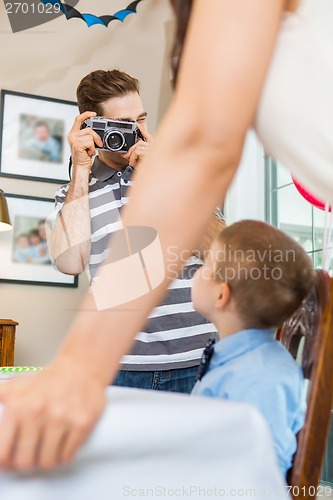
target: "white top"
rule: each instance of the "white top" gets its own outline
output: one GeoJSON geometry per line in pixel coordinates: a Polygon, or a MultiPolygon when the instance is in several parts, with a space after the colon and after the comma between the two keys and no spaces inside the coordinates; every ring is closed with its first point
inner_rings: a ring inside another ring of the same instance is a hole
{"type": "Polygon", "coordinates": [[[285,14],[259,104],[254,127],[267,153],[278,160],[290,169],[293,176],[314,195],[323,201],[333,201],[333,36],[332,32],[333,20],[333,0],[315,0],[312,4],[304,2],[297,12],[285,14]]]}
{"type": "Polygon", "coordinates": [[[110,387],[107,391],[108,403],[102,417],[92,435],[79,452],[73,464],[47,473],[24,475],[0,472],[0,486],[1,498],[8,500],[123,500],[127,498],[157,498],[201,500],[205,498],[234,498],[287,499],[287,490],[276,464],[269,433],[264,421],[255,408],[248,405],[215,399],[155,391],[110,387]]]}

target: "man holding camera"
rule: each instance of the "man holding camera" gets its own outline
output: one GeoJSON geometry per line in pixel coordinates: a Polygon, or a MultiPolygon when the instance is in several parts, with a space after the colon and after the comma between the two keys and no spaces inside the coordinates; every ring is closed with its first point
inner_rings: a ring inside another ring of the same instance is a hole
{"type": "Polygon", "coordinates": [[[98,266],[103,259],[101,254],[105,251],[110,233],[119,228],[119,210],[126,201],[126,193],[134,168],[150,146],[152,138],[147,129],[146,116],[139,93],[139,81],[118,70],[108,71],[98,70],[84,77],[77,88],[77,101],[80,113],[76,118],[68,137],[72,155],[72,180],[56,192],[56,208],[62,210],[51,235],[50,244],[51,255],[58,269],[64,273],[74,275],[82,273],[89,262],[91,278],[95,277],[98,266]],[[140,139],[129,148],[127,154],[105,148],[101,136],[85,123],[97,115],[102,117],[135,122],[144,139],[140,139]],[[100,209],[106,216],[91,216],[89,200],[90,195],[94,197],[93,207],[100,209]],[[100,237],[94,233],[102,228],[114,224],[112,228],[100,237]],[[114,202],[115,211],[110,211],[104,206],[110,202],[114,202]],[[94,244],[90,243],[93,237],[94,244]]]}
{"type": "MultiPolygon", "coordinates": [[[[63,273],[75,275],[84,271],[88,264],[91,282],[95,279],[98,268],[106,259],[110,234],[122,228],[119,212],[127,200],[127,189],[130,185],[133,172],[150,147],[153,138],[147,131],[146,116],[140,96],[138,80],[118,70],[107,71],[97,70],[82,79],[77,89],[77,100],[80,113],[76,118],[68,137],[72,154],[72,180],[56,192],[57,218],[49,238],[50,254],[57,268],[63,273]]],[[[187,262],[162,305],[154,310],[143,332],[139,333],[132,351],[123,360],[115,385],[190,393],[193,387],[202,352],[209,338],[215,334],[215,327],[193,309],[191,302],[191,286],[193,273],[202,263],[194,258],[187,262]]]]}

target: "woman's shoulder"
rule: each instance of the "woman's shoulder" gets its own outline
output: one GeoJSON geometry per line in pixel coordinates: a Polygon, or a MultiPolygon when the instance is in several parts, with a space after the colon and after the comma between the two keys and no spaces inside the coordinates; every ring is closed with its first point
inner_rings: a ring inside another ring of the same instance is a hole
{"type": "Polygon", "coordinates": [[[331,167],[332,149],[331,135],[329,131],[333,129],[333,67],[332,63],[333,35],[331,28],[333,24],[333,2],[321,0],[302,3],[296,13],[287,14],[281,24],[281,28],[259,101],[254,126],[266,152],[289,168],[298,180],[322,200],[333,201],[333,171],[331,167]]]}

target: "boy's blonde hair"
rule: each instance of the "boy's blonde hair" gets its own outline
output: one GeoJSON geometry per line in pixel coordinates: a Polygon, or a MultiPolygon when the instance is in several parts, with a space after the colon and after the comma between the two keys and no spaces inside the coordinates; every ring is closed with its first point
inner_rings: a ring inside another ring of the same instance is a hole
{"type": "Polygon", "coordinates": [[[214,254],[212,255],[215,279],[227,282],[230,287],[240,318],[248,328],[278,327],[297,309],[314,284],[315,274],[311,260],[302,247],[293,239],[283,232],[266,223],[252,220],[243,220],[225,228],[217,237],[214,254]]]}

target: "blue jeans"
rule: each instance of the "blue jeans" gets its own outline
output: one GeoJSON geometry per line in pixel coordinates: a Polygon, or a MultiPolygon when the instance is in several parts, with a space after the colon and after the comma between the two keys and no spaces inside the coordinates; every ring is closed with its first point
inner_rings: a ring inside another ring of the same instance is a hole
{"type": "Polygon", "coordinates": [[[117,386],[166,391],[184,393],[190,394],[195,383],[196,377],[198,370],[198,366],[194,367],[162,371],[127,371],[123,370],[119,371],[113,385],[117,386]]]}

